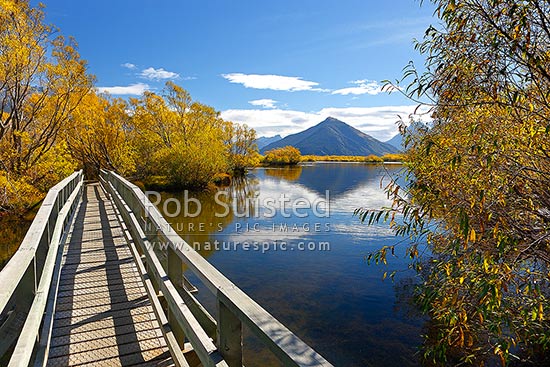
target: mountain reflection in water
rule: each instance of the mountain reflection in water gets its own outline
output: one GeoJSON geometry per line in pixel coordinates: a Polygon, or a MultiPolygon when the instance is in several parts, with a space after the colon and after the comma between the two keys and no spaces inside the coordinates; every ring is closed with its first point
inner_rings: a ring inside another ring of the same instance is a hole
{"type": "MultiPolygon", "coordinates": [[[[231,208],[228,215],[220,217],[221,205],[215,201],[215,192],[190,195],[201,201],[202,213],[194,219],[182,215],[169,219],[172,224],[183,223],[180,234],[216,267],[284,324],[336,366],[418,366],[417,349],[421,342],[422,319],[411,315],[407,302],[414,274],[408,268],[400,247],[386,265],[367,265],[364,259],[366,254],[385,245],[395,244],[398,240],[386,225],[365,226],[352,214],[357,207],[379,208],[389,204],[383,189],[386,182],[383,177],[388,174],[396,174],[400,166],[383,166],[349,163],[322,163],[294,167],[253,169],[245,180],[236,180],[228,189],[223,202],[231,208]],[[311,209],[300,210],[309,215],[301,219],[294,215],[287,217],[278,209],[272,217],[265,217],[269,210],[263,203],[270,198],[279,204],[282,194],[291,201],[301,198],[311,201],[324,199],[329,190],[330,217],[314,217],[311,209]],[[286,243],[286,250],[272,247],[265,251],[260,246],[256,251],[251,244],[286,243]],[[383,273],[398,270],[394,283],[389,280],[382,281],[383,273]],[[318,245],[310,250],[297,248],[300,243],[318,245]],[[249,218],[241,217],[248,205],[249,212],[258,214],[249,218]],[[185,223],[194,223],[195,230],[190,232],[185,223]],[[328,244],[330,249],[320,248],[318,244],[328,244]],[[196,230],[201,223],[203,230],[196,230]],[[213,245],[217,241],[218,251],[213,245]]],[[[245,365],[249,367],[278,365],[269,351],[265,349],[245,330],[245,365]]],[[[208,292],[192,274],[185,273],[198,289],[197,298],[215,315],[215,302],[208,292]]],[[[183,193],[163,193],[163,199],[183,198],[183,193]]]]}

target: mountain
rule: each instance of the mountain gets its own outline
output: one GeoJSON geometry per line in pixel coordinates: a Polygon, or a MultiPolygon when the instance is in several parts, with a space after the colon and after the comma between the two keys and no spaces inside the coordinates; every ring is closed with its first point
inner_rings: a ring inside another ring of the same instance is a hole
{"type": "MultiPolygon", "coordinates": [[[[406,127],[406,131],[407,135],[416,135],[421,132],[429,130],[429,124],[419,121],[410,124],[406,127]]],[[[402,151],[406,148],[402,145],[404,144],[403,135],[400,133],[395,136],[387,141],[385,142],[392,145],[402,151]]]]}
{"type": "Polygon", "coordinates": [[[256,143],[258,147],[260,150],[264,147],[270,144],[280,140],[282,139],[282,138],[279,134],[272,137],[263,137],[263,136],[256,139],[256,143]]]}
{"type": "Polygon", "coordinates": [[[390,139],[384,142],[387,144],[389,144],[393,146],[399,150],[403,150],[403,141],[402,136],[401,134],[397,134],[397,135],[390,139]]]}
{"type": "Polygon", "coordinates": [[[329,117],[320,123],[299,133],[293,134],[264,147],[261,152],[290,145],[298,148],[303,155],[370,155],[372,154],[381,156],[387,153],[396,153],[399,151],[394,146],[384,143],[370,136],[335,118],[329,117]]]}

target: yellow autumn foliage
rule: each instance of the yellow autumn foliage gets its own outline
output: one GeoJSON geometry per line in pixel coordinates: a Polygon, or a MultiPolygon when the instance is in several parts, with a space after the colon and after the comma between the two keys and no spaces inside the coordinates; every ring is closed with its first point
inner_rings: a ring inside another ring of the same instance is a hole
{"type": "Polygon", "coordinates": [[[222,119],[213,108],[192,100],[188,92],[170,81],[160,94],[146,92],[142,97],[126,101],[99,94],[93,89],[94,77],[87,73],[85,61],[81,59],[75,42],[56,35],[58,30],[45,24],[42,6],[32,7],[27,0],[0,0],[0,212],[23,211],[37,203],[52,185],[78,168],[83,168],[88,179],[96,178],[100,169],[114,170],[125,176],[147,182],[151,177],[175,187],[205,187],[220,173],[243,174],[246,167],[256,164],[258,157],[254,130],[222,119]]]}
{"type": "Polygon", "coordinates": [[[292,146],[286,146],[279,148],[275,148],[265,152],[262,162],[269,165],[295,165],[299,163],[302,159],[300,151],[296,148],[292,146]]]}
{"type": "Polygon", "coordinates": [[[92,84],[93,78],[86,73],[86,65],[77,53],[74,41],[67,41],[61,36],[54,37],[55,30],[43,23],[44,15],[41,8],[32,8],[27,1],[17,1],[3,0],[0,7],[0,119],[0,172],[2,179],[0,190],[4,192],[0,205],[0,211],[22,210],[36,203],[44,192],[52,185],[73,170],[76,166],[69,155],[62,137],[66,125],[71,115],[83,96],[87,94],[92,84]]]}
{"type": "MultiPolygon", "coordinates": [[[[419,282],[415,295],[416,302],[429,318],[429,328],[423,349],[423,357],[428,365],[490,365],[497,361],[505,365],[515,361],[533,365],[548,365],[550,361],[550,158],[550,34],[548,30],[550,7],[545,1],[472,1],[433,0],[442,26],[430,27],[417,47],[427,58],[424,72],[420,72],[411,64],[405,70],[404,79],[412,82],[404,89],[409,97],[432,106],[432,122],[404,121],[400,128],[405,131],[407,170],[401,180],[395,180],[386,188],[393,207],[381,211],[357,210],[362,219],[371,223],[387,218],[395,233],[411,240],[406,254],[415,260],[412,265],[418,272],[419,282]]],[[[377,260],[385,257],[383,250],[370,257],[377,260]]]]}

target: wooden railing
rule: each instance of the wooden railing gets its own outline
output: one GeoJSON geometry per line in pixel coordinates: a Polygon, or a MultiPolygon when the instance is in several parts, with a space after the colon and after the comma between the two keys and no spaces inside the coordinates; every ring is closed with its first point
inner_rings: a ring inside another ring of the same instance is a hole
{"type": "Polygon", "coordinates": [[[9,366],[28,366],[32,357],[42,354],[38,349],[47,347],[49,337],[47,325],[53,322],[53,308],[45,306],[55,304],[55,295],[50,293],[51,284],[57,280],[53,275],[60,265],[58,251],[82,192],[84,174],[80,171],[74,173],[51,188],[45,198],[18,250],[0,273],[0,357],[4,355],[17,339],[17,343],[10,359],[9,366]],[[39,336],[41,325],[44,325],[43,334],[39,336]],[[38,340],[40,348],[36,348],[38,340]]]}
{"type": "MultiPolygon", "coordinates": [[[[330,366],[332,365],[288,329],[228,279],[190,246],[176,233],[139,188],[113,172],[101,171],[100,181],[114,201],[135,244],[139,256],[145,263],[143,278],[151,283],[147,288],[153,293],[152,298],[160,296],[168,311],[167,323],[163,328],[171,351],[176,352],[184,348],[187,339],[204,366],[242,366],[242,326],[246,326],[275,356],[284,366],[330,366]],[[215,318],[211,317],[190,292],[183,285],[183,264],[190,269],[216,298],[217,312],[215,318]],[[154,241],[162,241],[168,244],[167,255],[167,270],[163,268],[153,248],[154,241]]],[[[185,361],[175,357],[176,365],[187,365],[185,361]]],[[[153,303],[160,304],[158,297],[153,303]]]]}

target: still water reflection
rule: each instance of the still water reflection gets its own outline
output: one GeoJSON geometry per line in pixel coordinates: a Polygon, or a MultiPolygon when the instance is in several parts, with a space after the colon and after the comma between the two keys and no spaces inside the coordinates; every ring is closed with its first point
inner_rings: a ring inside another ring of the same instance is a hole
{"type": "Polygon", "coordinates": [[[0,218],[0,270],[5,266],[11,257],[17,250],[33,220],[16,217],[8,217],[0,218]]]}
{"type": "MultiPolygon", "coordinates": [[[[179,233],[216,267],[277,318],[336,366],[418,366],[416,349],[420,344],[422,320],[409,314],[403,285],[411,282],[413,276],[402,257],[393,259],[386,265],[367,265],[363,259],[366,254],[385,245],[394,244],[397,240],[385,225],[367,227],[351,214],[358,207],[378,208],[389,204],[381,187],[381,180],[385,174],[395,174],[400,167],[334,163],[316,163],[293,168],[261,168],[253,170],[245,180],[234,182],[225,195],[218,196],[218,203],[214,199],[215,193],[191,194],[201,202],[202,212],[195,219],[177,215],[169,220],[179,233]],[[303,218],[296,215],[285,216],[280,207],[273,214],[265,201],[272,199],[280,205],[282,193],[293,203],[302,198],[310,202],[328,200],[330,204],[329,216],[313,215],[313,209],[299,209],[298,214],[309,214],[303,218]],[[398,270],[394,284],[390,280],[382,281],[382,273],[398,270]],[[285,248],[270,246],[269,251],[260,245],[256,250],[252,243],[286,244],[285,248]],[[229,213],[221,218],[215,215],[224,212],[225,205],[230,208],[229,213]],[[215,242],[231,246],[215,250],[215,242]],[[241,217],[247,210],[254,214],[251,218],[241,217]],[[302,252],[300,243],[307,244],[302,252]]],[[[246,337],[245,363],[248,367],[275,365],[268,351],[263,351],[251,336],[246,337]]],[[[191,281],[199,287],[198,297],[214,315],[215,305],[207,290],[201,287],[199,281],[188,274],[191,281]]],[[[163,194],[163,201],[172,198],[184,199],[184,193],[163,194]]],[[[166,210],[173,213],[175,208],[167,204],[166,210]]]]}

